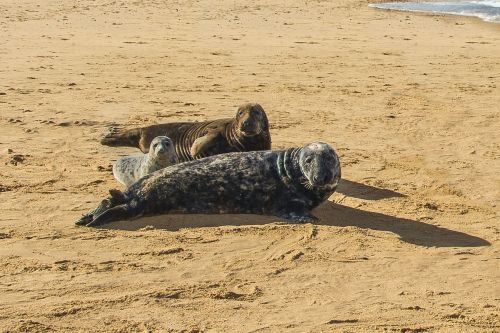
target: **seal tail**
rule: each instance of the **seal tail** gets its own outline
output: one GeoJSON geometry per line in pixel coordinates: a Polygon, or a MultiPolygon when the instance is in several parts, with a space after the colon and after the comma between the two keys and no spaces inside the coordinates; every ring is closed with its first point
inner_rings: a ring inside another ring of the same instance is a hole
{"type": "Polygon", "coordinates": [[[140,129],[134,129],[126,130],[118,128],[119,129],[113,128],[110,132],[101,139],[101,144],[104,145],[116,147],[119,146],[135,147],[139,147],[141,137],[141,133],[140,129]]]}

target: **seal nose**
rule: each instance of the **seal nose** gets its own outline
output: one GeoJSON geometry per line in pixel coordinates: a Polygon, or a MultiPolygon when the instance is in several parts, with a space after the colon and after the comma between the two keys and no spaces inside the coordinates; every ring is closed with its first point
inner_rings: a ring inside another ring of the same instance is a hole
{"type": "Polygon", "coordinates": [[[317,175],[313,176],[313,181],[317,184],[326,184],[329,180],[330,176],[328,174],[324,174],[322,175],[317,175]]]}

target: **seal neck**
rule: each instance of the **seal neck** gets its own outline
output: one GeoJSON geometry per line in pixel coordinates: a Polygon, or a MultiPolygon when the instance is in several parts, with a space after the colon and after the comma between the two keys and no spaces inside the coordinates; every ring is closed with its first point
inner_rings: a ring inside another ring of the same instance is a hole
{"type": "Polygon", "coordinates": [[[242,136],[238,134],[238,130],[236,127],[236,121],[234,120],[225,128],[226,136],[227,140],[230,146],[233,146],[236,150],[240,152],[245,151],[245,146],[241,139],[242,136]]]}
{"type": "Polygon", "coordinates": [[[144,161],[143,167],[143,171],[147,174],[148,174],[156,170],[157,168],[158,161],[156,160],[154,155],[150,152],[147,154],[150,156],[145,156],[144,161]]]}
{"type": "Polygon", "coordinates": [[[299,161],[299,156],[303,148],[290,148],[281,152],[278,158],[278,171],[280,176],[285,184],[290,185],[299,185],[305,188],[302,184],[306,179],[302,172],[300,168],[299,161]]]}
{"type": "Polygon", "coordinates": [[[155,156],[154,152],[151,149],[145,157],[144,155],[144,167],[148,174],[155,171],[160,169],[170,164],[172,164],[176,163],[176,158],[172,158],[171,156],[155,156]]]}
{"type": "Polygon", "coordinates": [[[260,133],[252,136],[249,136],[239,130],[237,121],[238,120],[234,119],[226,125],[225,132],[226,139],[230,146],[234,147],[238,152],[247,151],[262,150],[271,149],[271,141],[270,136],[268,130],[268,126],[263,127],[260,133]]]}

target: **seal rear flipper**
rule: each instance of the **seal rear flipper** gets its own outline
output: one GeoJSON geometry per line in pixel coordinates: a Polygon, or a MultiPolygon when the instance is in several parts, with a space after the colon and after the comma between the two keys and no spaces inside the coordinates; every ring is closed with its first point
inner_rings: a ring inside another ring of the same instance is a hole
{"type": "Polygon", "coordinates": [[[121,146],[134,147],[139,148],[141,137],[141,133],[140,129],[134,129],[126,130],[122,129],[118,129],[112,131],[105,136],[100,141],[102,145],[112,146],[114,147],[121,146]]]}
{"type": "Polygon", "coordinates": [[[112,196],[112,200],[106,199],[102,200],[98,206],[94,209],[88,213],[83,215],[80,219],[75,222],[76,225],[86,225],[91,222],[94,218],[94,217],[99,215],[114,206],[113,202],[112,204],[113,197],[113,193],[112,196]]]}
{"type": "Polygon", "coordinates": [[[97,216],[90,222],[85,225],[89,227],[91,226],[93,227],[97,226],[116,221],[124,220],[133,218],[137,215],[129,205],[123,204],[122,205],[116,206],[103,212],[103,213],[97,216]]]}

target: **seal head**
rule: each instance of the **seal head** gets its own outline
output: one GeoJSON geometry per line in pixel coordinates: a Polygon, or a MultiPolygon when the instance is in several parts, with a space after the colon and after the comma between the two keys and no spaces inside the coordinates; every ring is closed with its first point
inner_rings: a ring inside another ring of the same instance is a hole
{"type": "Polygon", "coordinates": [[[164,166],[176,164],[180,161],[175,151],[175,147],[173,141],[169,137],[165,136],[157,136],[152,140],[148,154],[151,161],[155,161],[155,163],[164,166]]]}
{"type": "Polygon", "coordinates": [[[268,119],[262,106],[256,103],[248,103],[239,107],[235,118],[237,131],[244,136],[254,136],[259,135],[264,132],[268,131],[269,127],[268,119]]]}
{"type": "Polygon", "coordinates": [[[286,220],[298,222],[312,222],[318,219],[309,212],[315,207],[328,198],[336,189],[341,176],[340,162],[336,153],[333,148],[327,144],[322,142],[314,142],[299,148],[290,148],[281,152],[277,160],[277,169],[282,182],[287,187],[281,191],[292,198],[286,205],[277,215],[286,220]]]}
{"type": "Polygon", "coordinates": [[[309,188],[320,188],[330,190],[333,192],[336,188],[341,177],[340,161],[334,149],[326,143],[322,142],[314,142],[303,147],[300,151],[298,158],[298,163],[301,171],[305,178],[303,185],[309,188]]]}

